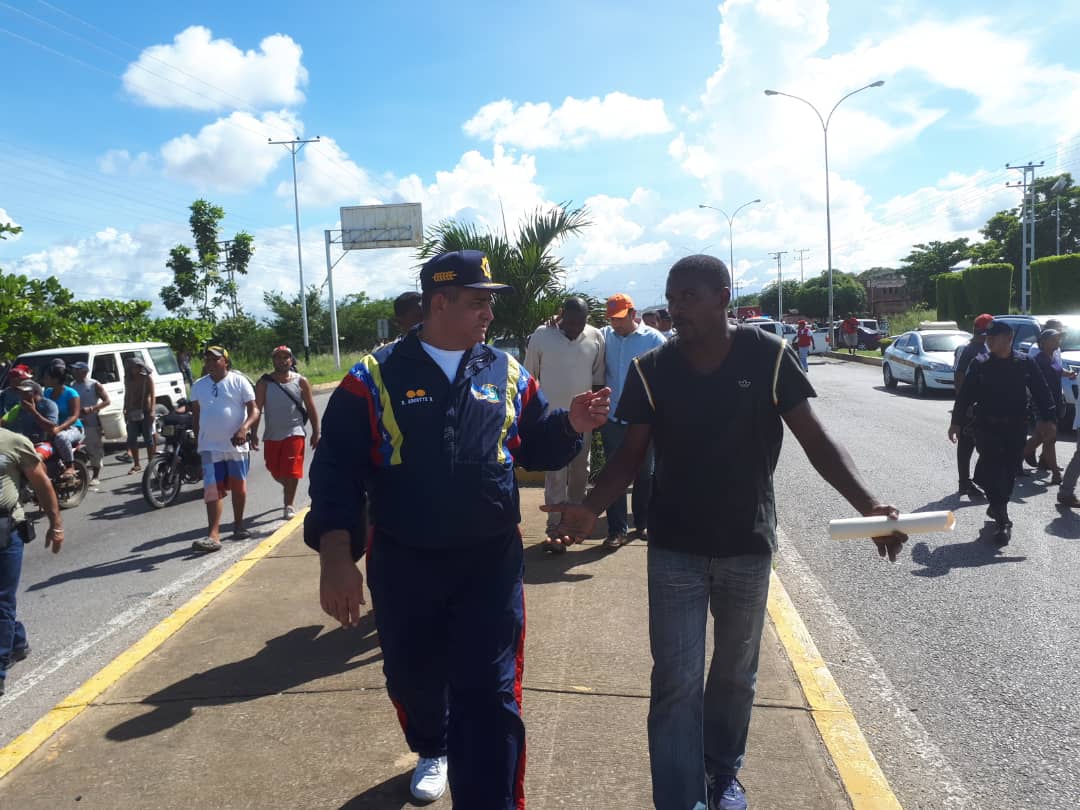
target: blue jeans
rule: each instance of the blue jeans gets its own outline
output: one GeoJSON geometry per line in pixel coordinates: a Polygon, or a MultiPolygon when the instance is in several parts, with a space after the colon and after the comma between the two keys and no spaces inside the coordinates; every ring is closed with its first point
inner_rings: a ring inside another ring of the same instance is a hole
{"type": "Polygon", "coordinates": [[[808,358],[810,351],[810,347],[798,347],[798,355],[801,366],[804,372],[808,372],[808,358]]]}
{"type": "Polygon", "coordinates": [[[13,651],[23,649],[28,645],[24,625],[16,620],[16,593],[19,583],[24,543],[13,531],[10,544],[6,549],[0,550],[0,678],[5,678],[10,664],[10,656],[13,651]]]}
{"type": "Polygon", "coordinates": [[[736,774],[742,766],[756,684],[760,640],[763,628],[771,567],[769,554],[716,558],[673,551],[657,546],[654,540],[648,547],[649,630],[653,662],[648,730],[654,804],[657,810],[687,810],[707,801],[707,773],[713,777],[736,774]],[[707,615],[710,608],[714,619],[714,651],[706,683],[704,670],[707,615]]]}
{"type": "MultiPolygon", "coordinates": [[[[642,530],[647,528],[649,502],[651,497],[652,479],[654,468],[654,453],[651,443],[633,484],[631,506],[635,529],[642,530]]],[[[628,533],[626,495],[622,492],[606,509],[608,537],[628,533]]],[[[612,459],[623,442],[629,426],[611,420],[599,429],[606,461],[612,459]]]]}

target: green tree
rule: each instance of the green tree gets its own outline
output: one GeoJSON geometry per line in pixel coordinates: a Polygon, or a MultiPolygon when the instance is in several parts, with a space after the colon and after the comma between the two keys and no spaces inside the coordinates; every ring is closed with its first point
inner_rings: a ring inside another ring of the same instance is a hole
{"type": "MultiPolygon", "coordinates": [[[[300,352],[303,346],[302,321],[302,312],[299,292],[288,298],[276,292],[264,293],[264,301],[272,315],[264,322],[279,343],[288,345],[296,352],[300,352]]],[[[330,336],[328,306],[318,287],[311,285],[306,292],[309,329],[309,345],[312,353],[325,353],[332,350],[330,336]]]]}
{"type": "Polygon", "coordinates": [[[527,216],[520,225],[516,239],[511,244],[507,235],[481,231],[475,224],[445,220],[429,230],[416,256],[422,262],[440,253],[468,249],[481,250],[487,255],[494,280],[512,286],[513,294],[496,296],[494,307],[495,318],[489,333],[490,338],[505,337],[515,341],[523,358],[527,338],[537,326],[555,314],[570,291],[564,285],[565,271],[554,250],[564,239],[578,234],[591,224],[585,207],[570,210],[566,203],[549,209],[538,209],[527,216]]]}
{"type": "MultiPolygon", "coordinates": [[[[779,312],[778,287],[775,281],[764,287],[759,294],[759,302],[763,313],[770,315],[778,319],[783,314],[779,312]]],[[[802,311],[798,301],[801,284],[796,280],[792,279],[783,281],[783,305],[785,313],[793,309],[798,309],[802,311]]]]}
{"type": "Polygon", "coordinates": [[[227,306],[229,317],[236,318],[242,314],[237,298],[238,285],[235,276],[245,275],[254,250],[253,237],[242,230],[227,242],[220,240],[220,224],[225,215],[224,209],[200,198],[191,204],[189,222],[196,250],[184,245],[177,245],[172,248],[166,265],[173,273],[174,281],[159,292],[167,310],[183,317],[194,315],[200,320],[215,322],[220,309],[227,306]]]}
{"type": "Polygon", "coordinates": [[[338,308],[338,327],[342,351],[368,351],[379,342],[377,324],[380,319],[390,320],[392,338],[397,334],[393,321],[393,299],[369,299],[365,293],[361,292],[346,297],[338,308]]]}
{"type": "MultiPolygon", "coordinates": [[[[1060,205],[1061,254],[1080,253],[1080,188],[1073,186],[1071,173],[1035,178],[1035,226],[1034,259],[1055,256],[1057,249],[1057,213],[1060,205]],[[1064,180],[1064,189],[1058,194],[1053,193],[1053,188],[1059,180],[1064,180]]],[[[971,258],[976,263],[1008,263],[1013,265],[1012,302],[1018,305],[1022,259],[1023,238],[1021,228],[1022,204],[1012,209],[998,212],[990,218],[980,231],[986,241],[971,247],[971,258]]]]}
{"type": "Polygon", "coordinates": [[[177,353],[185,350],[197,357],[201,349],[210,344],[213,333],[213,326],[206,322],[188,318],[171,317],[156,319],[150,322],[148,329],[147,339],[165,342],[177,353]]]}
{"type": "Polygon", "coordinates": [[[932,307],[936,302],[936,286],[932,281],[936,276],[948,272],[953,266],[969,257],[971,247],[967,238],[960,238],[943,242],[933,241],[914,245],[910,254],[902,260],[904,264],[900,269],[906,280],[911,300],[917,302],[925,301],[932,307]]]}
{"type": "Polygon", "coordinates": [[[9,235],[17,235],[21,233],[23,229],[22,227],[11,223],[0,223],[0,241],[7,239],[9,235]]]}
{"type": "MultiPolygon", "coordinates": [[[[841,318],[849,312],[863,312],[866,306],[866,293],[862,282],[854,275],[834,270],[833,281],[834,317],[841,318]]],[[[795,297],[795,307],[803,314],[822,322],[828,320],[828,274],[824,270],[819,276],[808,279],[799,288],[795,297]]]]}

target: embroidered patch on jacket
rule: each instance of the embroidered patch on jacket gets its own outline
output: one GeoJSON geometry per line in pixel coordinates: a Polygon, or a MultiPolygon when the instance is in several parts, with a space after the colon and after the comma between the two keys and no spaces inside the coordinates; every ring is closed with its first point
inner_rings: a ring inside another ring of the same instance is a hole
{"type": "Polygon", "coordinates": [[[496,404],[500,402],[499,391],[496,385],[489,383],[478,387],[474,384],[471,388],[472,396],[477,400],[496,404]]]}

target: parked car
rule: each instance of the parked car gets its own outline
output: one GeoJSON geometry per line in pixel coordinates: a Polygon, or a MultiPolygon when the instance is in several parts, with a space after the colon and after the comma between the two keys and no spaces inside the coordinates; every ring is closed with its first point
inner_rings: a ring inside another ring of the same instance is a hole
{"type": "Polygon", "coordinates": [[[796,329],[793,325],[772,320],[768,318],[751,318],[744,321],[748,325],[753,325],[780,337],[790,344],[794,340],[796,333],[796,329]]]}
{"type": "Polygon", "coordinates": [[[972,334],[958,330],[934,330],[930,331],[912,331],[900,334],[884,352],[882,367],[885,388],[894,389],[900,381],[913,384],[919,396],[925,395],[929,389],[954,390],[954,375],[953,366],[956,349],[970,341],[972,334]]]}
{"type": "MultiPolygon", "coordinates": [[[[887,334],[880,329],[878,321],[874,319],[858,318],[858,326],[857,330],[858,340],[856,348],[860,350],[873,350],[878,349],[881,338],[887,334]]],[[[835,320],[835,329],[840,336],[842,320],[835,320]]],[[[842,337],[839,344],[843,348],[842,337]]]]}
{"type": "Polygon", "coordinates": [[[34,377],[40,381],[51,360],[58,357],[64,359],[68,366],[77,361],[89,363],[91,376],[103,385],[111,400],[110,406],[99,413],[105,442],[126,442],[126,427],[123,417],[124,385],[124,359],[139,354],[153,375],[155,386],[155,412],[159,416],[174,409],[176,401],[186,395],[183,377],[175,356],[167,344],[154,342],[135,342],[71,347],[40,350],[21,355],[13,362],[25,364],[34,370],[34,377]]]}

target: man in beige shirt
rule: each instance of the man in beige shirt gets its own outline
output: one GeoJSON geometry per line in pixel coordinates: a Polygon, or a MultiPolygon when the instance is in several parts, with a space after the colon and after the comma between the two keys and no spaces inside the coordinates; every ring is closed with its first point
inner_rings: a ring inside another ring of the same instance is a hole
{"type": "MultiPolygon", "coordinates": [[[[601,331],[587,324],[588,304],[578,296],[566,299],[555,325],[541,325],[530,338],[525,359],[525,368],[537,379],[552,408],[568,408],[574,396],[585,390],[599,390],[605,383],[604,339],[601,331]]],[[[545,473],[545,503],[580,503],[584,500],[589,472],[589,450],[591,442],[588,435],[581,451],[564,469],[545,473]]],[[[566,547],[559,542],[549,543],[544,548],[553,553],[564,552],[566,547]]],[[[552,529],[558,524],[558,516],[549,515],[548,528],[552,529]]]]}

